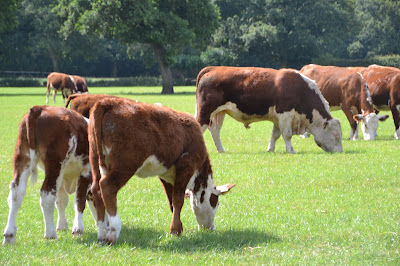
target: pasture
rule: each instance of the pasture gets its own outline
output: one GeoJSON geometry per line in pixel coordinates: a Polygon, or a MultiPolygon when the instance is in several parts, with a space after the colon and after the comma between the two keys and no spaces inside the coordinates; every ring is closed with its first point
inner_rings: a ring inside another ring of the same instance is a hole
{"type": "MultiPolygon", "coordinates": [[[[220,197],[220,205],[215,220],[216,231],[199,231],[188,200],[182,210],[182,221],[184,230],[181,237],[169,235],[169,228],[172,217],[160,181],[156,178],[141,179],[134,176],[118,195],[118,205],[122,226],[121,234],[115,246],[99,245],[97,241],[97,228],[87,207],[84,214],[85,234],[80,237],[72,237],[70,230],[58,232],[58,240],[44,240],[44,225],[39,200],[39,189],[44,176],[39,170],[39,180],[35,186],[29,186],[17,219],[17,243],[13,246],[0,246],[0,264],[159,264],[207,264],[211,265],[230,264],[248,265],[253,264],[400,264],[400,141],[395,141],[393,121],[390,112],[380,112],[391,116],[386,122],[380,123],[377,141],[363,141],[360,128],[359,141],[348,141],[350,127],[342,111],[334,111],[333,116],[341,120],[343,135],[343,153],[333,154],[323,152],[311,138],[303,139],[299,136],[294,136],[292,142],[297,154],[286,154],[283,138],[278,139],[275,153],[266,153],[272,128],[272,122],[262,122],[251,124],[250,130],[227,116],[221,131],[221,140],[227,153],[218,154],[208,131],[204,134],[214,173],[214,182],[218,185],[228,183],[237,184],[229,194],[220,197]]],[[[0,88],[0,228],[3,232],[7,222],[8,212],[7,200],[12,173],[12,159],[19,123],[23,115],[34,105],[45,105],[46,88],[0,88]]],[[[158,102],[180,111],[195,113],[195,87],[175,87],[176,95],[160,95],[161,87],[110,87],[106,88],[89,88],[91,93],[106,93],[150,103],[158,102]]],[[[71,229],[73,220],[73,196],[71,196],[67,212],[67,218],[71,229]]],[[[62,106],[62,96],[58,92],[56,106],[62,106]]]]}

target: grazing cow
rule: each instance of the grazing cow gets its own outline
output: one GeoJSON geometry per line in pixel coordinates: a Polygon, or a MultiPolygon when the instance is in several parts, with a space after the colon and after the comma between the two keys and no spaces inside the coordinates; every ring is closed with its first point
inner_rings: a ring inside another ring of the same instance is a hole
{"type": "Polygon", "coordinates": [[[48,75],[47,80],[47,84],[46,103],[48,103],[49,99],[50,90],[53,90],[52,96],[53,94],[53,103],[55,103],[55,96],[57,91],[61,91],[63,98],[63,103],[65,103],[65,98],[72,94],[76,93],[80,93],[87,92],[86,80],[78,76],[74,76],[56,72],[53,72],[48,75]],[[73,77],[79,77],[79,88],[78,90],[77,80],[73,77]]]}
{"type": "Polygon", "coordinates": [[[76,83],[77,91],[79,93],[89,93],[86,79],[83,77],[76,75],[72,75],[72,76],[76,83]]]}
{"type": "Polygon", "coordinates": [[[224,152],[220,139],[220,131],[226,113],[238,121],[243,123],[248,128],[249,123],[265,120],[274,122],[270,144],[267,151],[274,151],[276,141],[282,133],[286,146],[286,152],[295,153],[291,141],[292,134],[303,134],[307,131],[314,135],[315,142],[325,151],[342,152],[342,134],[339,120],[331,117],[328,105],[318,89],[314,81],[294,70],[286,69],[279,70],[264,68],[242,67],[207,67],[199,72],[197,79],[196,106],[196,118],[204,131],[209,128],[218,152],[224,152]]]}
{"type": "Polygon", "coordinates": [[[371,96],[374,104],[378,110],[391,110],[393,117],[395,128],[395,133],[394,135],[395,139],[399,139],[400,135],[399,122],[400,124],[400,69],[393,67],[388,67],[376,65],[370,65],[363,73],[368,85],[371,92],[371,96]]]}
{"type": "Polygon", "coordinates": [[[226,185],[218,187],[214,185],[210,161],[199,125],[191,115],[178,112],[164,106],[134,102],[130,100],[121,98],[105,98],[97,103],[91,111],[89,125],[90,161],[93,171],[93,180],[92,191],[98,216],[98,240],[114,244],[119,237],[121,225],[117,210],[117,192],[134,175],[144,178],[151,176],[159,176],[164,188],[173,215],[170,230],[172,234],[180,235],[183,230],[180,215],[184,200],[186,188],[190,191],[191,205],[197,221],[200,227],[214,229],[214,219],[218,205],[218,196],[228,191],[233,185],[226,185]],[[104,220],[106,211],[108,215],[108,225],[104,220]]]}
{"type": "Polygon", "coordinates": [[[107,97],[118,98],[117,96],[108,95],[102,94],[74,94],[69,96],[65,105],[66,109],[70,103],[70,109],[72,109],[78,112],[84,116],[84,117],[89,118],[90,111],[98,101],[107,97]]]}
{"type": "Polygon", "coordinates": [[[328,101],[331,112],[340,108],[345,114],[351,126],[350,139],[354,140],[358,140],[358,121],[361,121],[363,134],[365,140],[374,140],[378,126],[378,121],[384,121],[389,117],[386,115],[377,115],[375,111],[368,87],[367,83],[360,72],[364,69],[360,67],[348,67],[323,66],[312,64],[303,67],[299,72],[316,81],[317,85],[325,99],[328,101]]]}
{"type": "MultiPolygon", "coordinates": [[[[91,185],[91,172],[88,154],[89,146],[87,132],[88,124],[84,117],[75,111],[57,107],[43,106],[33,106],[20,123],[18,136],[13,158],[13,179],[10,185],[10,191],[8,199],[9,209],[8,222],[4,232],[4,244],[15,244],[17,228],[16,223],[17,212],[21,205],[26,192],[27,183],[30,175],[32,184],[36,183],[38,166],[45,171],[45,177],[40,194],[40,202],[45,224],[45,238],[57,238],[53,216],[55,203],[58,211],[57,230],[63,230],[68,228],[65,212],[69,198],[68,194],[76,193],[74,202],[75,216],[72,231],[73,235],[82,234],[84,229],[82,219],[82,214],[85,207],[86,197],[91,185]]],[[[89,205],[94,217],[97,218],[92,202],[88,201],[89,205]]]]}

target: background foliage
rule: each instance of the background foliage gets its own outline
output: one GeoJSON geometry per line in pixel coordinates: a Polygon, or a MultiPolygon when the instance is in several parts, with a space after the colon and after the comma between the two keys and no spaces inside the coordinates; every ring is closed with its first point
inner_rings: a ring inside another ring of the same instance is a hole
{"type": "Polygon", "coordinates": [[[152,76],[162,76],[163,87],[173,82],[177,84],[186,84],[194,79],[201,68],[207,65],[257,66],[279,68],[285,67],[298,68],[312,62],[336,65],[368,65],[372,63],[399,66],[400,42],[400,1],[380,0],[323,0],[319,1],[261,0],[220,0],[194,1],[172,0],[167,1],[73,0],[16,0],[4,2],[0,9],[0,25],[0,74],[7,70],[20,71],[36,71],[42,73],[58,71],[86,76],[107,77],[152,76]]]}

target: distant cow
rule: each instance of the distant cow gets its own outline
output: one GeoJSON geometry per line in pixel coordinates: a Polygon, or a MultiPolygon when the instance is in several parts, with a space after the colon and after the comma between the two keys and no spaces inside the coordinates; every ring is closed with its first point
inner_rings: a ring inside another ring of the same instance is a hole
{"type": "Polygon", "coordinates": [[[109,95],[103,94],[74,94],[69,96],[65,105],[67,109],[69,104],[70,105],[70,109],[72,109],[78,112],[84,116],[84,117],[89,118],[90,111],[98,101],[107,97],[116,98],[118,97],[116,96],[109,95]]]}
{"type": "Polygon", "coordinates": [[[331,112],[340,107],[345,114],[351,126],[350,139],[354,140],[358,140],[358,121],[361,121],[363,134],[365,140],[374,140],[378,126],[378,121],[384,121],[389,117],[386,115],[376,115],[373,103],[367,83],[360,72],[363,68],[324,66],[312,64],[303,67],[299,72],[316,81],[317,85],[325,99],[328,101],[331,112]]]}
{"type": "Polygon", "coordinates": [[[242,67],[207,67],[199,72],[197,79],[196,106],[196,117],[204,132],[208,127],[219,152],[224,152],[220,139],[220,131],[226,113],[246,126],[253,122],[268,120],[274,123],[271,140],[267,151],[274,151],[276,141],[282,133],[286,146],[286,152],[295,153],[291,141],[292,134],[303,134],[307,131],[314,135],[315,142],[325,151],[342,152],[342,134],[339,120],[331,117],[328,104],[319,91],[314,81],[294,70],[286,69],[279,70],[264,68],[242,67]]]}
{"type": "Polygon", "coordinates": [[[395,139],[399,139],[400,135],[399,122],[400,124],[400,69],[393,67],[387,67],[376,65],[370,65],[363,73],[363,75],[367,81],[371,94],[373,102],[377,109],[382,110],[391,110],[393,117],[395,128],[395,133],[394,135],[395,139]]]}
{"type": "Polygon", "coordinates": [[[88,92],[87,89],[86,81],[83,77],[68,75],[63,73],[53,72],[48,75],[47,80],[47,84],[46,103],[48,103],[49,99],[50,90],[53,90],[53,103],[55,103],[56,92],[59,91],[62,93],[63,99],[63,103],[65,103],[65,98],[72,94],[77,93],[81,93],[88,92]],[[79,88],[77,87],[79,83],[79,88]]]}
{"type": "MultiPolygon", "coordinates": [[[[72,110],[57,107],[41,106],[33,106],[20,123],[18,136],[13,158],[13,179],[10,185],[10,190],[8,201],[10,211],[7,225],[4,232],[4,244],[15,244],[17,230],[16,219],[18,210],[21,205],[26,192],[27,183],[30,175],[32,184],[36,183],[37,175],[37,166],[45,171],[45,177],[40,194],[40,202],[45,224],[45,238],[57,238],[53,215],[55,203],[58,211],[57,230],[63,230],[68,228],[65,212],[69,198],[68,194],[76,193],[74,202],[75,216],[72,230],[72,234],[82,234],[84,229],[82,219],[82,214],[85,207],[86,198],[91,182],[91,170],[88,156],[89,146],[87,132],[88,124],[84,117],[72,110]]],[[[89,200],[89,206],[92,212],[96,211],[89,200]]],[[[94,217],[98,216],[94,213],[94,217]]]]}
{"type": "Polygon", "coordinates": [[[86,79],[83,77],[76,75],[72,75],[76,83],[77,88],[77,92],[80,93],[89,93],[86,79]]]}
{"type": "Polygon", "coordinates": [[[170,230],[172,234],[180,235],[183,229],[180,217],[181,209],[183,205],[186,188],[191,192],[191,206],[200,227],[214,229],[214,219],[218,205],[218,196],[228,191],[234,185],[225,185],[217,188],[214,184],[210,161],[199,125],[190,114],[178,112],[164,106],[141,103],[135,103],[130,100],[119,98],[106,98],[99,101],[91,111],[89,126],[90,160],[93,171],[93,180],[92,191],[98,216],[98,240],[114,244],[118,238],[121,230],[121,224],[117,209],[117,193],[121,187],[125,185],[132,176],[136,175],[143,178],[151,176],[159,176],[164,188],[173,215],[170,230]],[[105,211],[107,212],[109,224],[105,223],[105,211]]]}

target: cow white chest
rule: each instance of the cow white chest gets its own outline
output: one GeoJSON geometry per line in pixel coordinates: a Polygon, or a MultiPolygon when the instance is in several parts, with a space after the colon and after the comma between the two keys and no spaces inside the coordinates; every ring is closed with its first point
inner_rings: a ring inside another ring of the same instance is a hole
{"type": "Polygon", "coordinates": [[[174,184],[175,180],[176,170],[175,166],[169,167],[171,168],[166,168],[157,158],[155,155],[151,155],[143,162],[142,166],[138,168],[134,175],[136,175],[142,178],[153,176],[158,176],[168,183],[173,184],[174,184]]]}

